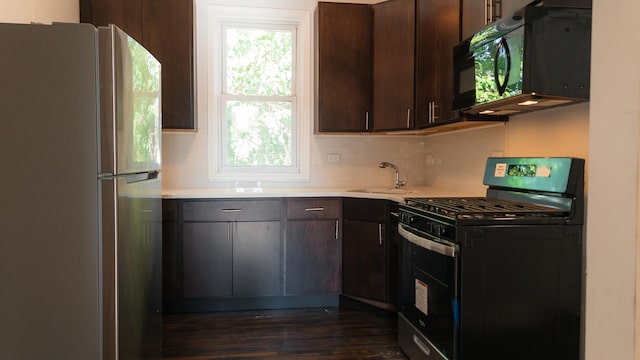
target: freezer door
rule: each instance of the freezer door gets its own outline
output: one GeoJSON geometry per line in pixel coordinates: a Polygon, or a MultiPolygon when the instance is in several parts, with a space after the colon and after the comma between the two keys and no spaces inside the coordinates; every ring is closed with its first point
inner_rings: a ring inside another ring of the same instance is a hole
{"type": "Polygon", "coordinates": [[[103,360],[128,359],[161,359],[161,245],[162,237],[161,200],[160,196],[161,186],[160,177],[139,182],[135,177],[120,176],[115,178],[102,180],[103,236],[102,248],[103,282],[103,360]]]}
{"type": "Polygon", "coordinates": [[[128,174],[160,169],[161,159],[161,65],[153,55],[131,37],[116,26],[99,27],[99,44],[98,49],[100,69],[100,124],[101,162],[99,172],[103,174],[128,174]]]}

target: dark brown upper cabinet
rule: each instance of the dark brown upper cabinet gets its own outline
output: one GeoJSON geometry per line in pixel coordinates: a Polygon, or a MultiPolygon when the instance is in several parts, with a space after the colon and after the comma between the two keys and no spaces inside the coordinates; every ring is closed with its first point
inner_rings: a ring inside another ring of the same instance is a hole
{"type": "Polygon", "coordinates": [[[452,110],[453,80],[453,48],[460,40],[459,24],[460,4],[458,0],[416,0],[416,45],[415,56],[416,60],[415,73],[415,127],[420,128],[452,119],[457,116],[452,110]]]}
{"type": "Polygon", "coordinates": [[[371,88],[372,84],[371,73],[371,21],[372,11],[370,5],[361,4],[328,3],[320,2],[317,9],[318,24],[318,131],[323,132],[361,132],[368,131],[371,111],[371,88]]]}
{"type": "Polygon", "coordinates": [[[453,48],[460,40],[460,2],[456,0],[390,0],[373,5],[362,5],[338,3],[318,3],[319,73],[319,84],[318,131],[323,132],[369,131],[388,132],[440,127],[444,123],[463,122],[452,109],[453,67],[453,48]]]}
{"type": "MultiPolygon", "coordinates": [[[[502,12],[502,0],[461,0],[462,5],[461,14],[462,21],[461,25],[462,39],[466,39],[490,23],[500,19],[502,12]]],[[[506,0],[510,2],[514,0],[506,0]]]]}
{"type": "Polygon", "coordinates": [[[373,130],[381,131],[410,129],[413,127],[414,87],[415,6],[415,0],[391,0],[373,5],[373,130]]]}
{"type": "Polygon", "coordinates": [[[114,24],[129,34],[151,52],[162,63],[162,115],[163,129],[172,129],[191,130],[195,129],[193,77],[193,0],[80,0],[80,21],[98,26],[114,24]]]}

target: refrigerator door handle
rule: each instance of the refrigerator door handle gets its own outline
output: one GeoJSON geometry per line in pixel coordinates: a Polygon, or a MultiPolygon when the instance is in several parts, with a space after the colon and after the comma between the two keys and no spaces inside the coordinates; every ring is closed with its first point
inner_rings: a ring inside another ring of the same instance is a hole
{"type": "Polygon", "coordinates": [[[117,177],[121,177],[129,184],[142,181],[157,179],[159,175],[158,169],[153,171],[146,172],[127,174],[120,174],[122,175],[114,174],[100,174],[98,179],[113,179],[117,177]]]}

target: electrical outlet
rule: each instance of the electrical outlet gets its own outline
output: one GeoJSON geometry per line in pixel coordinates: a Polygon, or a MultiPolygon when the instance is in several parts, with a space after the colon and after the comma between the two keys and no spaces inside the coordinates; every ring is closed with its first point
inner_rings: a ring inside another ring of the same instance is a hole
{"type": "Polygon", "coordinates": [[[328,154],[327,158],[327,162],[332,163],[336,163],[341,161],[341,157],[340,154],[328,154]]]}

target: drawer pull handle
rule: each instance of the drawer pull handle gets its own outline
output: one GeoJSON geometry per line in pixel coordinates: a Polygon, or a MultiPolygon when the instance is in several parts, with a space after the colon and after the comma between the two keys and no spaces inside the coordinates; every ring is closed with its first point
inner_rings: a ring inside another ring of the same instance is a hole
{"type": "Polygon", "coordinates": [[[222,209],[221,211],[224,213],[229,213],[240,212],[244,211],[241,209],[222,209]]]}
{"type": "Polygon", "coordinates": [[[324,209],[324,207],[316,207],[312,208],[305,208],[305,211],[323,211],[324,209]]]}

